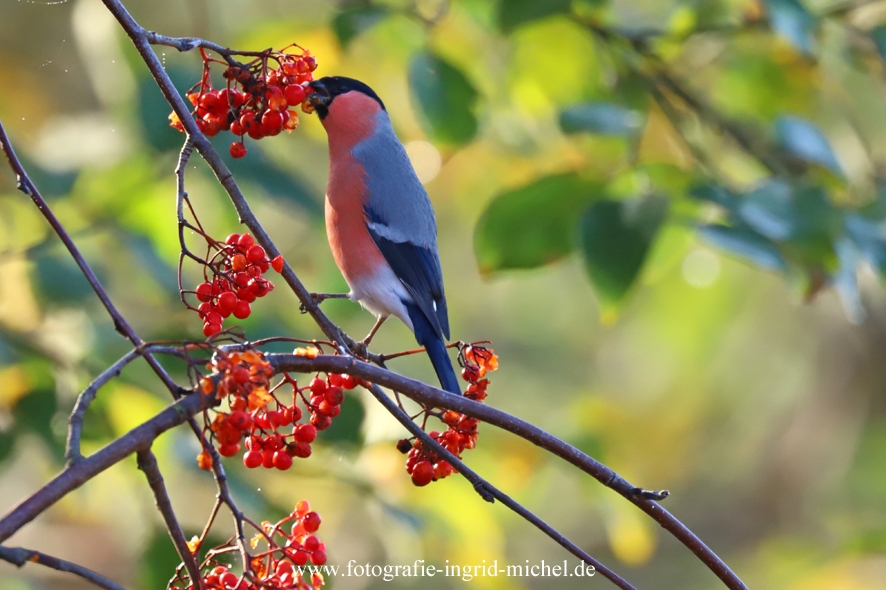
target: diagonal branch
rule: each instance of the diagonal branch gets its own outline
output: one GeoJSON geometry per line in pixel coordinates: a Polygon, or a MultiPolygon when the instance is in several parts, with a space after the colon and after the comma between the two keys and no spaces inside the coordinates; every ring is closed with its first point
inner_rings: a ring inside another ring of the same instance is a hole
{"type": "Polygon", "coordinates": [[[84,579],[101,588],[108,590],[126,590],[125,587],[89,569],[74,563],[37,551],[19,547],[15,548],[0,546],[0,559],[8,562],[20,568],[29,563],[39,564],[58,571],[71,573],[84,579]]]}
{"type": "Polygon", "coordinates": [[[199,567],[192,552],[188,546],[187,540],[173,509],[171,501],[167,492],[162,474],[155,456],[149,448],[137,452],[137,461],[139,469],[143,471],[154,494],[157,507],[161,514],[171,539],[190,577],[191,585],[200,590],[204,588],[203,582],[199,567]]]}

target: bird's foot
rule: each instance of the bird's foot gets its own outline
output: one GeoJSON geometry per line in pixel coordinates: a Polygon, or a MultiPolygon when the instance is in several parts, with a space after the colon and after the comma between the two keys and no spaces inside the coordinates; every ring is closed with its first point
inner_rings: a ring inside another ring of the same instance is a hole
{"type": "MultiPolygon", "coordinates": [[[[333,299],[350,298],[350,293],[310,293],[313,303],[312,309],[318,306],[327,299],[333,299]]],[[[303,302],[300,306],[300,313],[306,313],[309,311],[309,307],[303,302]]]]}

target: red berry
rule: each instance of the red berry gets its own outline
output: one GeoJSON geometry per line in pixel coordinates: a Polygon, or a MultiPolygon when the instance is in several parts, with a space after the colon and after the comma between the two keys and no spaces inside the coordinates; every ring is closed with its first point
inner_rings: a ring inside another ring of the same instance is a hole
{"type": "Polygon", "coordinates": [[[318,538],[314,535],[310,535],[306,537],[303,544],[305,549],[312,552],[319,548],[320,542],[318,538]]]}
{"type": "Polygon", "coordinates": [[[262,117],[262,125],[266,132],[279,129],[283,124],[283,115],[279,112],[275,110],[267,110],[262,117]]]}
{"type": "Polygon", "coordinates": [[[324,430],[328,428],[331,424],[331,419],[329,416],[321,414],[314,414],[309,422],[319,430],[324,430]]]}
{"type": "Polygon", "coordinates": [[[422,461],[415,464],[412,473],[412,480],[415,485],[420,487],[428,485],[433,480],[434,474],[434,469],[430,462],[426,461],[422,461]]]}
{"type": "Polygon", "coordinates": [[[223,323],[223,319],[221,315],[218,311],[214,310],[210,310],[205,314],[204,322],[208,324],[217,324],[221,325],[223,323]]]}
{"type": "Polygon", "coordinates": [[[203,331],[204,335],[208,338],[217,334],[222,331],[222,325],[217,323],[206,323],[203,327],[203,331]]]}
{"type": "Polygon", "coordinates": [[[238,578],[233,572],[227,572],[219,576],[219,583],[228,588],[235,588],[238,583],[238,578]]]}
{"type": "Polygon", "coordinates": [[[209,302],[211,298],[213,289],[211,283],[205,282],[197,286],[196,291],[196,295],[198,300],[202,302],[209,302]]]}
{"type": "Polygon", "coordinates": [[[319,378],[320,377],[315,377],[311,382],[309,386],[312,393],[312,395],[322,395],[326,392],[327,386],[326,381],[319,378]]]}
{"type": "Polygon", "coordinates": [[[331,373],[328,376],[328,381],[331,386],[336,386],[341,387],[343,382],[343,376],[339,374],[331,373]]]}
{"type": "Polygon", "coordinates": [[[336,386],[332,386],[327,389],[324,394],[326,401],[330,404],[334,406],[340,405],[344,399],[344,393],[341,387],[336,386]]]}
{"type": "Polygon", "coordinates": [[[290,447],[293,455],[300,458],[305,458],[309,457],[312,453],[312,449],[310,443],[305,442],[301,441],[297,441],[290,447]]]}
{"type": "Polygon", "coordinates": [[[234,428],[242,431],[249,428],[252,424],[252,419],[247,413],[240,410],[233,410],[229,416],[227,422],[234,428]]]}
{"type": "Polygon", "coordinates": [[[274,467],[282,471],[288,470],[292,465],[293,461],[291,456],[284,451],[276,451],[274,454],[273,461],[274,467]]]}
{"type": "Polygon", "coordinates": [[[327,556],[325,551],[320,550],[316,550],[311,553],[311,560],[312,564],[319,566],[325,564],[327,560],[327,556]]]}
{"type": "Polygon", "coordinates": [[[289,105],[297,105],[303,102],[306,96],[306,91],[301,85],[295,84],[289,84],[284,90],[284,96],[289,105]]]}
{"type": "Polygon", "coordinates": [[[227,245],[232,245],[236,244],[240,237],[240,234],[234,233],[232,233],[226,238],[225,243],[227,245]]]}
{"type": "Polygon", "coordinates": [[[253,302],[257,298],[256,294],[251,291],[247,288],[242,288],[237,290],[237,295],[240,300],[249,303],[253,302]]]}
{"type": "Polygon", "coordinates": [[[311,424],[299,424],[294,430],[294,434],[297,440],[302,442],[309,443],[313,442],[316,438],[317,434],[317,428],[311,424]]]}
{"type": "Polygon", "coordinates": [[[284,264],[284,260],[281,254],[277,256],[271,262],[271,266],[276,272],[281,273],[283,269],[284,264]]]}
{"type": "Polygon", "coordinates": [[[257,263],[265,259],[265,252],[263,248],[259,245],[254,245],[248,249],[246,255],[246,259],[251,263],[257,263]]]}
{"type": "Polygon", "coordinates": [[[304,516],[303,523],[305,531],[309,532],[313,532],[317,531],[321,523],[321,517],[317,512],[311,511],[304,516]]]}
{"type": "Polygon", "coordinates": [[[286,408],[284,411],[285,421],[286,419],[286,424],[294,423],[301,419],[302,413],[299,407],[294,405],[290,408],[286,408]]]}
{"type": "Polygon", "coordinates": [[[225,457],[230,457],[235,455],[240,449],[240,445],[237,443],[227,443],[219,446],[218,450],[219,454],[225,457]]]}
{"type": "Polygon", "coordinates": [[[271,449],[267,449],[262,452],[262,465],[266,468],[272,468],[274,465],[276,451],[271,449]]]}
{"type": "Polygon", "coordinates": [[[245,453],[243,457],[243,463],[247,468],[252,469],[259,467],[262,463],[263,458],[261,452],[256,450],[250,450],[245,453]]]}
{"type": "Polygon", "coordinates": [[[305,551],[294,551],[291,557],[293,562],[298,566],[303,566],[307,564],[308,558],[308,553],[305,551]]]}
{"type": "Polygon", "coordinates": [[[238,272],[234,276],[234,281],[239,287],[244,288],[249,284],[250,279],[249,275],[245,272],[238,272]]]}
{"type": "Polygon", "coordinates": [[[242,130],[247,133],[255,129],[259,124],[255,119],[255,113],[252,111],[247,111],[242,114],[239,120],[239,124],[242,130]]]}
{"type": "Polygon", "coordinates": [[[341,387],[346,390],[353,390],[356,386],[356,381],[354,377],[350,375],[343,375],[341,387]]]}
{"type": "Polygon", "coordinates": [[[238,245],[242,251],[246,251],[254,245],[255,241],[253,237],[247,233],[242,234],[238,240],[238,245]]]}
{"type": "Polygon", "coordinates": [[[232,312],[238,301],[237,296],[232,292],[228,291],[221,294],[218,299],[218,305],[219,311],[223,314],[229,314],[232,312]]]}
{"type": "Polygon", "coordinates": [[[241,319],[248,318],[251,312],[250,304],[242,299],[238,301],[233,310],[233,314],[236,318],[241,319]]]}
{"type": "Polygon", "coordinates": [[[233,142],[230,147],[230,156],[236,159],[242,158],[247,154],[247,150],[244,143],[240,142],[233,142]]]}
{"type": "Polygon", "coordinates": [[[199,315],[200,313],[201,318],[205,318],[206,315],[215,309],[215,306],[208,302],[203,302],[197,307],[199,315]]]}

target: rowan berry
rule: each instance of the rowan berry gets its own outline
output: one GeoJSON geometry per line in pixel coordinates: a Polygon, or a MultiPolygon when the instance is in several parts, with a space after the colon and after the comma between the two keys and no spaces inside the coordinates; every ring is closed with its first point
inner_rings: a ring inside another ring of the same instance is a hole
{"type": "Polygon", "coordinates": [[[328,403],[332,405],[339,405],[343,402],[344,398],[344,393],[341,387],[336,386],[332,386],[327,388],[323,395],[328,403]]]}
{"type": "Polygon", "coordinates": [[[324,565],[327,560],[327,556],[324,550],[317,550],[312,552],[310,558],[312,564],[317,566],[324,565]]]}
{"type": "Polygon", "coordinates": [[[214,336],[222,331],[222,325],[219,323],[206,323],[203,327],[203,334],[208,338],[214,336]]]}
{"type": "Polygon", "coordinates": [[[269,449],[265,449],[267,450],[262,451],[262,463],[263,467],[270,469],[274,466],[274,463],[276,451],[269,449]]]}
{"type": "Polygon", "coordinates": [[[233,314],[236,318],[241,319],[246,319],[251,314],[251,310],[250,306],[248,302],[242,299],[239,299],[233,310],[233,314]]]}
{"type": "Polygon", "coordinates": [[[282,255],[278,255],[270,262],[271,266],[277,273],[281,273],[283,269],[284,264],[284,260],[282,255]]]}
{"type": "Polygon", "coordinates": [[[316,512],[312,511],[305,514],[303,521],[305,531],[311,533],[317,531],[320,526],[321,522],[321,516],[316,512]]]}
{"type": "Polygon", "coordinates": [[[289,105],[297,105],[304,101],[306,96],[306,92],[303,86],[296,84],[290,84],[284,88],[284,96],[289,105]]]}
{"type": "Polygon", "coordinates": [[[219,446],[218,449],[219,454],[225,457],[230,457],[235,455],[240,449],[240,445],[237,443],[227,443],[219,446]]]}
{"type": "Polygon", "coordinates": [[[415,464],[411,474],[412,480],[415,485],[420,487],[428,485],[434,479],[434,469],[430,462],[426,461],[422,461],[415,464]]]}
{"type": "Polygon", "coordinates": [[[254,450],[249,450],[244,454],[243,458],[243,462],[246,467],[252,469],[256,468],[262,465],[263,460],[263,456],[261,452],[254,450]]]}
{"type": "Polygon", "coordinates": [[[202,302],[210,302],[212,295],[212,291],[213,289],[211,284],[204,282],[197,286],[196,291],[196,295],[198,300],[202,302]]]}
{"type": "Polygon", "coordinates": [[[317,436],[317,428],[311,424],[300,424],[293,429],[293,434],[295,435],[296,439],[302,442],[309,443],[313,442],[317,436]]]}
{"type": "Polygon", "coordinates": [[[288,470],[292,465],[293,461],[291,456],[284,451],[276,451],[274,454],[273,463],[276,468],[282,471],[288,470]]]}
{"type": "Polygon", "coordinates": [[[327,383],[323,380],[316,376],[310,383],[309,387],[313,395],[323,395],[327,388],[327,383]]]}
{"type": "Polygon", "coordinates": [[[257,263],[265,259],[265,250],[259,245],[254,245],[247,250],[246,256],[246,260],[251,263],[257,263]]]}

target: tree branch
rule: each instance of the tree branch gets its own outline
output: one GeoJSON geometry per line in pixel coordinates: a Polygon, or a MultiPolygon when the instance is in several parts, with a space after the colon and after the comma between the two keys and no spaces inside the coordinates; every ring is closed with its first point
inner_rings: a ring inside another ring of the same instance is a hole
{"type": "Polygon", "coordinates": [[[138,468],[144,472],[148,483],[152,490],[155,498],[157,507],[163,518],[167,530],[184,565],[190,577],[191,585],[200,590],[204,588],[203,581],[198,564],[188,546],[187,540],[173,509],[171,501],[167,492],[162,474],[155,456],[149,448],[137,451],[137,460],[138,468]]]}
{"type": "Polygon", "coordinates": [[[125,587],[89,569],[74,563],[37,551],[19,547],[13,548],[0,546],[0,559],[8,562],[20,568],[29,563],[38,564],[59,571],[74,574],[101,588],[108,590],[126,590],[125,587]]]}

